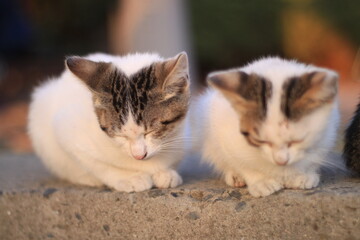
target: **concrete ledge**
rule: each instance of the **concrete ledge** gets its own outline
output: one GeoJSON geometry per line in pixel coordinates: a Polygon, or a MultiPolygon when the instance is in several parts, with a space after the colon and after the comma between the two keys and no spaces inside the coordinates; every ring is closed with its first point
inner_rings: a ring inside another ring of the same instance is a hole
{"type": "Polygon", "coordinates": [[[185,184],[177,188],[164,190],[154,189],[139,193],[120,193],[104,188],[100,189],[77,186],[56,180],[47,173],[37,158],[32,155],[0,154],[0,239],[165,239],[360,239],[360,180],[337,176],[326,176],[318,188],[306,191],[294,190],[286,190],[265,198],[256,199],[250,196],[246,189],[235,189],[228,187],[220,181],[212,179],[196,180],[186,173],[185,184]]]}

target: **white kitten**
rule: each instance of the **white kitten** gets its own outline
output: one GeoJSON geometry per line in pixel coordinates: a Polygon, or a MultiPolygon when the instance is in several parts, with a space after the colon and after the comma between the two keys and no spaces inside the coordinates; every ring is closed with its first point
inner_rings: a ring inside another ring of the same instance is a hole
{"type": "Polygon", "coordinates": [[[335,142],[339,116],[337,102],[337,73],[326,69],[277,58],[265,58],[238,69],[211,73],[208,78],[208,82],[213,88],[197,100],[192,107],[192,118],[193,136],[198,138],[196,146],[202,153],[204,160],[223,174],[226,183],[231,186],[239,187],[247,185],[250,193],[256,197],[269,195],[283,188],[307,189],[315,187],[319,184],[319,167],[330,163],[327,159],[327,154],[335,142]]]}
{"type": "Polygon", "coordinates": [[[106,185],[120,191],[132,192],[149,189],[153,186],[161,188],[174,187],[182,183],[182,179],[174,169],[183,157],[184,148],[183,143],[184,121],[187,111],[189,99],[189,87],[188,62],[186,53],[181,53],[175,57],[165,60],[154,54],[135,54],[122,57],[100,54],[95,54],[84,57],[71,57],[66,60],[66,69],[61,76],[50,80],[35,90],[30,108],[28,129],[36,152],[48,168],[57,176],[72,182],[92,186],[106,185]]]}

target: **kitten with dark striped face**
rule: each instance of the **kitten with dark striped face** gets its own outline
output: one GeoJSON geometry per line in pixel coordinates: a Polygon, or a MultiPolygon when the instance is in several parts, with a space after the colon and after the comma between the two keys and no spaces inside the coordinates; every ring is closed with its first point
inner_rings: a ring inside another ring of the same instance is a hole
{"type": "Polygon", "coordinates": [[[335,142],[339,116],[337,105],[337,73],[326,69],[277,58],[265,58],[254,62],[242,68],[219,72],[215,72],[209,75],[208,82],[212,88],[204,95],[199,98],[192,108],[193,130],[194,137],[198,136],[196,145],[202,153],[204,160],[211,165],[223,175],[226,183],[231,186],[239,187],[247,185],[250,193],[257,197],[269,195],[283,188],[292,188],[305,189],[316,187],[319,182],[319,166],[330,164],[327,158],[327,154],[335,142]]]}
{"type": "Polygon", "coordinates": [[[132,192],[145,190],[155,186],[161,188],[175,187],[183,182],[175,168],[184,155],[184,121],[187,111],[190,96],[189,87],[188,62],[186,53],[181,53],[174,58],[164,59],[155,54],[135,54],[122,57],[100,54],[95,54],[85,57],[70,57],[66,59],[66,70],[60,77],[49,81],[37,88],[34,92],[29,115],[29,132],[35,150],[48,168],[56,175],[71,182],[93,186],[106,185],[120,191],[132,192]]]}

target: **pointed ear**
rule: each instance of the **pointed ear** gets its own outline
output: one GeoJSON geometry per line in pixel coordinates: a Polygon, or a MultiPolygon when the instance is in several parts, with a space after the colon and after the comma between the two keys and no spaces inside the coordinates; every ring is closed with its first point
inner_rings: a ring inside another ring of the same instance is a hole
{"type": "Polygon", "coordinates": [[[286,117],[292,120],[297,120],[313,111],[318,108],[326,104],[333,102],[337,94],[338,84],[338,76],[335,72],[329,71],[316,71],[304,74],[299,77],[294,77],[285,82],[283,86],[283,94],[282,99],[281,108],[284,113],[286,117]]]}
{"type": "Polygon", "coordinates": [[[241,79],[248,79],[249,75],[244,72],[236,71],[227,71],[223,72],[220,72],[210,73],[207,78],[207,81],[210,86],[216,89],[222,93],[225,97],[232,101],[233,101],[237,98],[242,97],[238,94],[241,83],[241,79]]]}
{"type": "Polygon", "coordinates": [[[188,58],[186,52],[182,52],[173,58],[167,60],[160,63],[156,64],[156,70],[158,79],[159,78],[162,90],[166,93],[166,99],[170,98],[176,95],[188,92],[190,83],[189,76],[188,58]]]}
{"type": "Polygon", "coordinates": [[[301,77],[301,81],[304,82],[308,82],[310,86],[307,90],[302,97],[303,98],[311,98],[312,100],[324,102],[331,101],[333,100],[337,93],[337,89],[338,75],[332,72],[330,73],[325,72],[321,72],[315,71],[317,72],[313,72],[305,74],[301,77]]]}
{"type": "Polygon", "coordinates": [[[272,86],[270,82],[261,76],[254,74],[248,74],[242,71],[236,70],[232,70],[230,71],[210,73],[207,79],[209,85],[222,93],[229,101],[232,104],[233,108],[254,121],[265,119],[267,108],[267,101],[270,97],[272,93],[272,86]]]}
{"type": "Polygon", "coordinates": [[[100,93],[103,92],[109,92],[110,90],[111,78],[109,77],[112,72],[112,68],[110,63],[100,62],[95,62],[84,58],[73,56],[75,57],[70,57],[66,58],[65,63],[68,69],[88,86],[90,90],[100,93]]]}
{"type": "Polygon", "coordinates": [[[248,79],[248,74],[243,72],[235,71],[227,71],[221,72],[210,73],[207,78],[207,83],[213,88],[217,90],[222,93],[224,97],[228,99],[232,104],[234,108],[240,110],[241,112],[245,110],[250,107],[248,103],[239,93],[241,82],[241,78],[248,79]]]}

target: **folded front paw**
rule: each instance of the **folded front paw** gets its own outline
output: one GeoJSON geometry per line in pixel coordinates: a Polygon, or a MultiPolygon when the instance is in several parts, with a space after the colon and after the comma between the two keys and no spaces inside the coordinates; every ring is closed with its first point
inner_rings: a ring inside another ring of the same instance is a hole
{"type": "Polygon", "coordinates": [[[246,184],[245,180],[239,175],[232,172],[229,172],[225,173],[225,181],[227,185],[234,187],[244,187],[246,184]]]}
{"type": "Polygon", "coordinates": [[[123,179],[117,181],[114,187],[117,191],[130,192],[138,192],[150,189],[153,185],[153,182],[150,175],[146,174],[140,174],[142,175],[138,175],[123,179]]]}
{"type": "Polygon", "coordinates": [[[265,180],[262,180],[258,182],[252,184],[248,184],[248,189],[250,194],[255,197],[264,197],[270,195],[275,192],[283,188],[282,184],[281,184],[277,181],[273,179],[269,179],[265,180]]]}
{"type": "Polygon", "coordinates": [[[302,174],[296,175],[290,178],[286,179],[285,183],[285,187],[287,188],[298,189],[310,189],[317,186],[319,184],[319,180],[320,180],[319,174],[315,173],[310,173],[312,174],[302,174]]]}
{"type": "Polygon", "coordinates": [[[182,184],[182,179],[180,175],[175,171],[170,169],[171,170],[166,170],[160,171],[156,173],[152,176],[153,181],[155,186],[159,188],[164,188],[175,187],[181,184],[182,184]]]}

